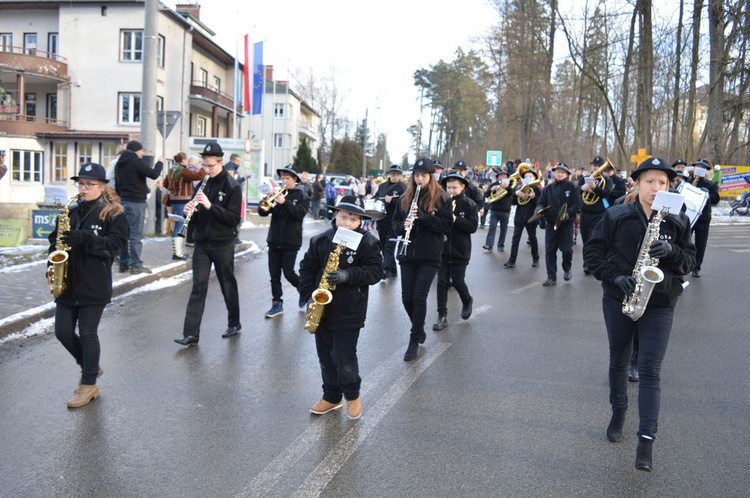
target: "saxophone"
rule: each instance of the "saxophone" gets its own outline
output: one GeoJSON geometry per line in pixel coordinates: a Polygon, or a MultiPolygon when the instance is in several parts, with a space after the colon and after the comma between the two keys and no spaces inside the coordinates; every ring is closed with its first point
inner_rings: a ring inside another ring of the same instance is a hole
{"type": "Polygon", "coordinates": [[[648,255],[651,245],[659,238],[660,225],[669,211],[665,209],[655,213],[648,225],[632,275],[636,282],[636,289],[632,295],[626,295],[623,301],[622,312],[634,321],[638,320],[644,313],[654,287],[664,279],[664,274],[657,266],[660,261],[656,258],[652,258],[648,255]]]}
{"type": "Polygon", "coordinates": [[[48,273],[48,281],[50,284],[50,291],[55,298],[59,298],[65,290],[67,279],[69,259],[68,251],[72,248],[66,245],[63,240],[64,236],[70,229],[69,207],[78,200],[80,195],[75,195],[62,209],[57,219],[57,237],[54,251],[49,254],[47,260],[49,264],[48,273]]]}
{"type": "Polygon", "coordinates": [[[307,309],[307,319],[304,327],[309,333],[314,334],[319,326],[325,309],[325,305],[329,304],[333,299],[332,292],[337,286],[329,283],[326,274],[337,270],[339,266],[339,261],[341,253],[345,246],[339,243],[334,250],[329,256],[324,269],[317,289],[311,294],[312,302],[307,309]]]}

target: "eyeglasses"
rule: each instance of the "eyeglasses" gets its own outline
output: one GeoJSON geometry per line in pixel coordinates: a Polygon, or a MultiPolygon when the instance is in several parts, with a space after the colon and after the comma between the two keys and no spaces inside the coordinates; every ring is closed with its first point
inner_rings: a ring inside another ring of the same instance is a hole
{"type": "Polygon", "coordinates": [[[83,182],[77,181],[75,183],[78,188],[86,188],[88,189],[93,188],[100,184],[97,182],[83,182]]]}
{"type": "Polygon", "coordinates": [[[216,166],[219,166],[219,163],[209,164],[205,164],[204,162],[203,167],[208,168],[212,168],[216,166]]]}

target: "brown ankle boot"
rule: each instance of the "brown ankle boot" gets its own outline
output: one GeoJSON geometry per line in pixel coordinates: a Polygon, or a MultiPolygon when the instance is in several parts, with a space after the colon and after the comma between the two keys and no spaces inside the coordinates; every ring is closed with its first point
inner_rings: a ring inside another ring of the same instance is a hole
{"type": "Polygon", "coordinates": [[[68,408],[78,408],[86,405],[94,399],[99,398],[99,391],[96,385],[81,384],[74,392],[73,396],[67,403],[68,408]]]}

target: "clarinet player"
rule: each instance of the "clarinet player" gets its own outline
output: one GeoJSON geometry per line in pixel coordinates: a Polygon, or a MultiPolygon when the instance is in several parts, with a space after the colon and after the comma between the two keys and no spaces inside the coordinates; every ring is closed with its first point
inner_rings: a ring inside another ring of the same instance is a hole
{"type": "Polygon", "coordinates": [[[666,351],[672,326],[676,303],[683,290],[683,276],[692,270],[695,263],[695,247],[691,240],[691,229],[688,217],[684,213],[666,215],[658,230],[658,239],[651,244],[648,254],[649,258],[659,258],[658,266],[664,274],[663,280],[655,285],[643,315],[635,321],[623,313],[623,299],[636,291],[636,282],[632,275],[640,257],[642,242],[653,214],[652,204],[658,192],[668,190],[670,182],[677,173],[662,159],[652,158],[643,162],[630,174],[636,185],[623,204],[614,206],[607,210],[584,248],[584,264],[602,284],[603,290],[602,308],[609,341],[609,380],[612,415],[606,434],[609,441],[616,442],[623,440],[623,427],[628,406],[627,375],[634,333],[638,332],[639,342],[638,367],[640,378],[638,393],[639,424],[635,466],[638,470],[651,471],[653,466],[652,450],[658,424],[660,400],[660,370],[666,351]]]}

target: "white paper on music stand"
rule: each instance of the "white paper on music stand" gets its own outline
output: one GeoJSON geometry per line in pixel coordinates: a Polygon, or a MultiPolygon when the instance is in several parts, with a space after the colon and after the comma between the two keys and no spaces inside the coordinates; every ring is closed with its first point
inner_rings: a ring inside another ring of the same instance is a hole
{"type": "Polygon", "coordinates": [[[660,211],[666,208],[670,214],[678,214],[684,204],[685,196],[680,194],[667,192],[668,191],[659,191],[656,195],[651,207],[655,211],[660,211]]]}
{"type": "Polygon", "coordinates": [[[341,227],[339,227],[333,237],[333,242],[337,244],[342,244],[348,248],[356,251],[362,239],[363,235],[351,230],[341,227]]]}
{"type": "Polygon", "coordinates": [[[67,188],[60,186],[54,186],[44,185],[44,192],[45,196],[44,199],[44,203],[50,205],[58,205],[62,206],[68,204],[68,197],[67,188]]]}
{"type": "Polygon", "coordinates": [[[185,220],[186,219],[182,216],[178,214],[168,213],[168,217],[172,219],[176,222],[184,222],[185,220]]]}

